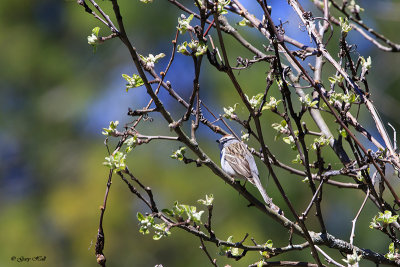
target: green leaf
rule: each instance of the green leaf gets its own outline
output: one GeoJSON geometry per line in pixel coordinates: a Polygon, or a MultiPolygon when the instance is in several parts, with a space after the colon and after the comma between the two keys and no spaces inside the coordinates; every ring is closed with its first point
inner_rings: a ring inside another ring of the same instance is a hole
{"type": "Polygon", "coordinates": [[[185,210],[186,215],[190,221],[196,222],[197,223],[201,223],[201,215],[205,212],[203,211],[196,212],[197,208],[195,206],[183,205],[185,210]]]}
{"type": "Polygon", "coordinates": [[[317,147],[322,148],[324,146],[328,145],[330,142],[331,137],[327,138],[326,139],[325,135],[321,135],[320,137],[314,139],[314,141],[311,146],[311,147],[313,150],[317,150],[317,147]]]}
{"type": "Polygon", "coordinates": [[[287,124],[285,120],[283,120],[279,123],[274,123],[271,125],[273,128],[274,129],[278,132],[276,136],[275,137],[275,141],[278,140],[283,133],[287,133],[288,131],[288,129],[287,124]]]}
{"type": "Polygon", "coordinates": [[[153,215],[144,216],[139,212],[138,211],[137,216],[137,217],[139,221],[139,228],[140,226],[139,232],[143,234],[149,234],[151,228],[153,229],[155,233],[153,236],[153,240],[158,240],[171,234],[169,230],[169,229],[165,223],[155,224],[153,215]]]}
{"type": "Polygon", "coordinates": [[[202,209],[201,211],[197,212],[193,212],[189,215],[191,215],[190,218],[193,221],[197,223],[201,223],[201,217],[204,212],[202,209]]]}
{"type": "Polygon", "coordinates": [[[277,107],[282,101],[280,98],[280,100],[276,100],[274,97],[270,97],[270,99],[268,103],[265,103],[262,109],[263,110],[275,110],[277,107]]]}
{"type": "Polygon", "coordinates": [[[153,235],[153,240],[158,240],[162,238],[162,235],[158,234],[154,234],[156,235],[153,235]]]}
{"type": "Polygon", "coordinates": [[[186,219],[188,219],[195,222],[201,222],[200,220],[201,216],[204,211],[196,212],[196,207],[183,204],[179,204],[178,201],[175,201],[172,212],[176,218],[179,218],[184,219],[183,216],[186,219]]]}
{"type": "Polygon", "coordinates": [[[344,20],[342,17],[339,17],[339,20],[342,33],[344,37],[345,37],[350,30],[352,30],[352,27],[349,22],[347,16],[344,20]]]}
{"type": "Polygon", "coordinates": [[[347,259],[341,259],[345,262],[351,267],[353,267],[354,265],[354,267],[358,266],[358,262],[361,260],[362,256],[363,255],[357,255],[357,254],[356,250],[353,250],[353,254],[347,254],[347,259]]]}
{"type": "Polygon", "coordinates": [[[214,199],[213,194],[209,194],[211,195],[206,195],[206,196],[205,200],[201,199],[200,198],[197,202],[206,206],[212,206],[213,204],[214,199]]]}
{"type": "Polygon", "coordinates": [[[347,133],[345,129],[341,129],[343,130],[339,130],[340,135],[344,138],[346,138],[348,134],[347,133]]]}
{"type": "Polygon", "coordinates": [[[340,101],[346,103],[351,104],[358,100],[359,97],[352,93],[345,94],[341,93],[332,93],[329,98],[329,103],[332,104],[336,101],[340,101]]]}
{"type": "Polygon", "coordinates": [[[194,16],[192,13],[187,19],[186,16],[183,14],[182,13],[179,19],[178,17],[178,24],[177,29],[179,30],[180,34],[182,34],[186,33],[186,31],[190,30],[190,31],[194,29],[192,28],[194,27],[190,26],[191,19],[192,20],[194,16]]]}
{"type": "Polygon", "coordinates": [[[185,151],[186,147],[180,147],[179,149],[174,152],[173,153],[170,157],[174,159],[176,159],[180,161],[182,161],[184,158],[185,151]]]}
{"type": "Polygon", "coordinates": [[[356,98],[355,94],[350,94],[349,101],[350,103],[354,103],[356,99],[356,98]]]}
{"type": "Polygon", "coordinates": [[[275,79],[279,88],[282,88],[283,84],[283,82],[280,78],[279,76],[274,77],[277,79],[275,79]]]}
{"type": "Polygon", "coordinates": [[[223,109],[225,113],[223,116],[224,117],[229,119],[230,121],[234,115],[235,116],[236,116],[235,111],[238,104],[239,103],[235,103],[233,107],[230,107],[230,106],[227,108],[224,107],[223,109]]]}
{"type": "Polygon", "coordinates": [[[103,128],[102,134],[108,136],[113,136],[113,134],[114,134],[119,123],[119,121],[111,121],[108,128],[103,128]]]}
{"type": "Polygon", "coordinates": [[[384,255],[384,257],[390,260],[395,261],[399,259],[400,257],[400,255],[398,253],[398,249],[395,249],[394,244],[395,243],[391,243],[389,246],[389,252],[384,255]]]}
{"type": "Polygon", "coordinates": [[[264,247],[266,247],[272,249],[273,248],[273,244],[272,240],[268,240],[264,245],[264,247]]]}
{"type": "Polygon", "coordinates": [[[331,84],[335,84],[336,83],[336,79],[333,77],[329,77],[328,79],[331,84]]]}
{"type": "Polygon", "coordinates": [[[127,93],[129,89],[139,87],[143,85],[144,85],[144,83],[142,79],[139,75],[135,74],[133,74],[131,78],[128,74],[122,74],[122,77],[127,81],[126,88],[127,93]]]}
{"type": "Polygon", "coordinates": [[[294,138],[293,136],[289,135],[290,136],[283,137],[282,140],[286,143],[290,145],[291,145],[291,149],[293,150],[297,150],[297,149],[294,138]]]}
{"type": "Polygon", "coordinates": [[[368,70],[370,69],[372,65],[372,61],[370,55],[367,59],[366,61],[365,58],[361,56],[360,59],[361,59],[362,67],[368,70]]]}
{"type": "Polygon", "coordinates": [[[241,130],[242,135],[241,136],[241,140],[245,142],[248,142],[249,141],[249,137],[250,137],[249,133],[245,133],[245,132],[241,130]]]}
{"type": "Polygon", "coordinates": [[[126,153],[128,153],[134,149],[136,147],[137,143],[138,139],[137,141],[137,137],[136,135],[134,136],[129,138],[125,140],[124,144],[127,146],[125,150],[126,153]]]}
{"type": "Polygon", "coordinates": [[[153,236],[153,240],[158,240],[162,238],[162,237],[166,237],[170,235],[171,234],[167,227],[165,223],[160,223],[162,224],[155,224],[154,223],[153,228],[155,232],[155,235],[153,236]]]}
{"type": "Polygon", "coordinates": [[[185,41],[182,45],[179,46],[178,44],[178,52],[179,52],[185,55],[190,55],[189,51],[186,48],[187,45],[191,50],[192,51],[191,53],[195,55],[197,57],[206,53],[208,48],[206,44],[204,42],[200,42],[196,40],[191,40],[190,44],[185,41]]]}
{"type": "Polygon", "coordinates": [[[362,172],[361,171],[357,171],[357,178],[359,181],[363,181],[364,179],[362,175],[362,172]]]}
{"type": "Polygon", "coordinates": [[[100,27],[96,27],[92,29],[92,33],[87,38],[88,44],[92,46],[93,48],[93,52],[95,52],[98,44],[100,44],[99,41],[98,35],[100,30],[100,27]]]}
{"type": "Polygon", "coordinates": [[[140,226],[139,232],[143,234],[148,234],[150,233],[149,229],[154,226],[154,218],[150,215],[149,215],[145,217],[142,215],[140,216],[138,212],[137,216],[139,221],[139,228],[140,226]]]}
{"type": "Polygon", "coordinates": [[[139,221],[141,221],[145,219],[145,217],[143,216],[144,215],[139,212],[137,212],[137,217],[139,221]]]}
{"type": "Polygon", "coordinates": [[[217,12],[222,15],[228,13],[228,11],[224,9],[225,7],[226,6],[230,4],[230,0],[218,0],[217,7],[217,12]]]}
{"type": "Polygon", "coordinates": [[[315,107],[318,103],[318,100],[314,100],[313,102],[309,94],[305,95],[304,97],[300,97],[300,102],[306,106],[307,107],[311,107],[311,108],[315,107]]]}
{"type": "MultiPolygon", "coordinates": [[[[260,251],[260,253],[264,259],[269,259],[271,257],[269,252],[267,251],[260,251]]],[[[273,244],[272,240],[268,240],[263,246],[263,247],[271,249],[273,248],[273,244]]]]}
{"type": "Polygon", "coordinates": [[[395,251],[394,248],[394,243],[392,242],[389,246],[389,252],[394,252],[395,251]]]}
{"type": "Polygon", "coordinates": [[[195,52],[195,56],[197,57],[203,55],[207,53],[208,48],[206,44],[199,44],[196,49],[195,52]]]}
{"type": "Polygon", "coordinates": [[[356,1],[354,0],[350,0],[348,4],[347,3],[347,8],[349,9],[351,13],[359,13],[364,11],[364,9],[359,6],[360,5],[356,4],[356,1]]]}
{"type": "Polygon", "coordinates": [[[146,235],[144,234],[149,234],[150,232],[148,228],[140,228],[139,231],[141,234],[146,235]]]}
{"type": "Polygon", "coordinates": [[[281,126],[282,128],[281,124],[277,123],[274,123],[270,126],[277,131],[280,131],[281,126]]]}
{"type": "Polygon", "coordinates": [[[106,162],[103,162],[103,164],[113,170],[114,173],[125,170],[126,166],[125,162],[126,158],[126,154],[122,153],[124,152],[117,151],[116,153],[105,158],[106,162]]]}
{"type": "Polygon", "coordinates": [[[231,254],[234,256],[239,256],[240,254],[239,249],[234,247],[232,248],[231,249],[231,254]]]}
{"type": "Polygon", "coordinates": [[[195,6],[202,8],[206,6],[205,5],[204,6],[203,1],[195,1],[194,5],[195,3],[195,6]],[[198,6],[199,3],[200,6],[198,6]]]}
{"type": "Polygon", "coordinates": [[[309,183],[309,179],[310,178],[306,177],[301,181],[304,183],[309,183]]]}
{"type": "Polygon", "coordinates": [[[344,77],[341,75],[334,75],[336,76],[330,77],[328,79],[332,85],[333,84],[340,83],[344,81],[344,77]]]}
{"type": "Polygon", "coordinates": [[[147,69],[151,69],[154,68],[156,62],[157,64],[158,60],[166,56],[165,55],[164,53],[161,53],[154,56],[153,54],[150,54],[146,57],[142,56],[144,55],[139,55],[142,60],[143,60],[145,68],[147,69]]]}
{"type": "Polygon", "coordinates": [[[294,140],[293,136],[286,136],[288,137],[283,137],[282,140],[286,143],[291,145],[295,143],[294,140]]]}
{"type": "Polygon", "coordinates": [[[299,154],[297,154],[296,158],[292,160],[292,163],[297,163],[302,164],[303,163],[299,154]]]}
{"type": "Polygon", "coordinates": [[[190,54],[191,53],[187,50],[186,46],[187,48],[188,44],[186,41],[181,44],[178,44],[177,47],[177,52],[182,54],[185,55],[189,56],[190,54]]]}
{"type": "Polygon", "coordinates": [[[175,201],[174,204],[173,208],[173,212],[175,216],[179,216],[183,215],[184,211],[180,206],[178,203],[178,201],[175,201]]]}
{"type": "Polygon", "coordinates": [[[92,29],[92,34],[94,34],[97,38],[100,30],[100,27],[96,27],[92,29]]]}
{"type": "Polygon", "coordinates": [[[384,213],[379,212],[378,215],[375,215],[369,227],[372,229],[380,229],[385,228],[390,224],[398,220],[399,215],[392,215],[391,211],[387,210],[385,210],[384,213]]]}
{"type": "Polygon", "coordinates": [[[246,94],[246,97],[248,101],[249,101],[249,103],[253,109],[254,109],[260,106],[262,102],[264,94],[260,93],[258,94],[254,96],[253,95],[251,99],[250,100],[246,94]]]}
{"type": "MultiPolygon", "coordinates": [[[[227,252],[231,250],[231,247],[225,246],[226,245],[222,245],[220,246],[219,255],[223,256],[226,255],[227,252]]],[[[232,243],[233,237],[234,236],[229,236],[227,240],[227,242],[228,242],[232,243]]]]}
{"type": "Polygon", "coordinates": [[[162,212],[171,217],[173,217],[175,215],[173,211],[168,209],[162,209],[162,212]]]}
{"type": "Polygon", "coordinates": [[[253,26],[250,21],[245,18],[244,18],[239,22],[236,24],[243,27],[245,26],[252,27],[253,27],[253,26]]]}

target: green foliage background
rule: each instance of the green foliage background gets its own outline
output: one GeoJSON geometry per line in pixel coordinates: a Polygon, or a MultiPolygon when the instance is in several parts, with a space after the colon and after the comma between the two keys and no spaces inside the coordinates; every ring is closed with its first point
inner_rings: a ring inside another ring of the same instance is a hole
{"type": "MultiPolygon", "coordinates": [[[[101,130],[110,120],[129,121],[126,115],[128,107],[139,108],[149,101],[143,89],[139,88],[126,93],[121,73],[136,73],[129,59],[128,52],[117,39],[106,42],[94,54],[86,39],[95,26],[101,26],[100,36],[108,35],[108,30],[73,1],[56,1],[48,0],[22,1],[0,1],[0,20],[2,27],[0,38],[0,79],[1,83],[0,112],[0,230],[0,266],[21,266],[10,257],[25,257],[46,256],[45,262],[29,262],[24,266],[97,266],[94,253],[100,206],[103,200],[108,170],[101,164],[107,154],[101,130]]],[[[138,147],[129,155],[128,166],[141,181],[152,188],[160,208],[170,208],[175,200],[200,207],[195,201],[213,192],[215,198],[214,225],[217,236],[226,240],[230,234],[239,242],[247,232],[260,244],[272,238],[275,246],[287,245],[287,232],[270,219],[247,207],[247,202],[204,167],[200,168],[173,160],[168,156],[179,147],[176,143],[153,142],[147,145],[138,147]]],[[[172,229],[172,236],[153,242],[151,235],[143,236],[138,232],[136,213],[149,211],[130,192],[118,177],[114,177],[104,221],[105,239],[105,253],[109,266],[153,266],[158,263],[167,266],[204,266],[208,260],[198,248],[200,244],[198,239],[176,229],[172,229]]],[[[168,56],[171,50],[170,42],[174,37],[177,18],[181,12],[165,1],[155,0],[152,5],[145,5],[136,0],[119,1],[125,23],[135,47],[144,55],[164,52],[168,56]]],[[[373,64],[369,80],[372,96],[385,118],[399,128],[399,71],[400,55],[381,52],[369,45],[356,32],[350,32],[352,40],[358,44],[363,56],[371,55],[373,64]]],[[[328,227],[337,237],[349,240],[352,219],[364,197],[360,194],[352,195],[345,190],[339,190],[329,187],[324,204],[328,227]]],[[[366,22],[395,41],[400,41],[397,32],[399,20],[400,4],[396,1],[358,1],[366,10],[366,22]]],[[[202,89],[212,108],[218,113],[222,113],[222,107],[239,102],[225,76],[205,69],[201,80],[202,89]]],[[[369,204],[362,214],[357,229],[356,244],[385,254],[389,245],[382,241],[380,234],[368,228],[369,221],[378,212],[369,204]]],[[[310,196],[306,184],[284,172],[278,171],[279,177],[296,207],[304,209],[310,196]]],[[[188,97],[192,83],[192,64],[188,58],[177,56],[178,66],[173,66],[167,79],[179,82],[181,92],[188,97]]],[[[249,96],[264,90],[266,68],[255,67],[240,73],[239,79],[245,86],[249,96]]],[[[278,157],[289,161],[296,156],[282,141],[274,142],[270,125],[280,120],[266,113],[264,129],[271,133],[267,143],[278,157]]],[[[219,137],[200,129],[199,142],[215,160],[219,161],[219,152],[214,140],[219,137]]],[[[258,261],[259,253],[251,253],[238,263],[217,255],[218,249],[209,244],[209,252],[221,263],[242,266],[258,261]]],[[[158,115],[153,122],[145,122],[140,129],[143,134],[169,133],[158,115]]],[[[275,185],[269,180],[268,192],[285,211],[285,206],[277,194],[275,185]]],[[[250,56],[247,52],[232,45],[228,46],[232,56],[250,56]]],[[[99,1],[100,6],[113,18],[111,2],[99,1]]],[[[296,252],[293,259],[308,260],[308,252],[296,252]]],[[[258,161],[262,179],[266,181],[268,174],[258,161]]],[[[250,32],[246,35],[253,40],[259,40],[259,49],[263,41],[250,32]]],[[[362,116],[362,123],[373,130],[367,116],[362,116]]],[[[167,102],[175,114],[183,110],[167,102]]],[[[337,39],[330,42],[332,47],[337,45],[337,39]]],[[[297,28],[296,24],[291,22],[288,27],[297,28]]],[[[275,86],[272,95],[279,95],[275,86]]],[[[310,120],[309,129],[316,129],[310,120]]],[[[163,59],[160,66],[165,66],[167,60],[163,59]]],[[[335,160],[331,152],[327,159],[335,160]]],[[[277,5],[279,1],[271,1],[272,6],[277,5]]]]}

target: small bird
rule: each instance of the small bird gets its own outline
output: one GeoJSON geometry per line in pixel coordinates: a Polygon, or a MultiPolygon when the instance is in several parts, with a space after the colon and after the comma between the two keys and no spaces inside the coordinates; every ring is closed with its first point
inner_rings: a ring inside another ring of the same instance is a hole
{"type": "Polygon", "coordinates": [[[280,209],[272,203],[272,199],[268,196],[265,190],[260,181],[257,166],[255,160],[253,156],[248,149],[246,144],[238,140],[232,135],[224,135],[221,139],[217,140],[219,147],[221,151],[220,155],[221,159],[221,168],[230,176],[234,178],[243,179],[251,183],[256,186],[258,190],[261,194],[264,200],[267,205],[281,213],[280,209]]]}

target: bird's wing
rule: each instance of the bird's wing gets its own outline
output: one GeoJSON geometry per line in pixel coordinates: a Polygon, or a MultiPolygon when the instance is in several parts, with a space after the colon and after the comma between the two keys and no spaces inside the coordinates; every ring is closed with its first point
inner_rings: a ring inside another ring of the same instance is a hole
{"type": "Polygon", "coordinates": [[[250,168],[252,171],[253,177],[254,175],[259,176],[258,170],[255,160],[253,156],[247,148],[246,147],[246,152],[245,157],[249,164],[250,168]]]}
{"type": "Polygon", "coordinates": [[[240,175],[246,178],[252,178],[252,174],[250,166],[248,161],[245,156],[247,152],[246,147],[242,144],[238,142],[225,147],[226,151],[225,152],[225,159],[227,162],[232,168],[232,169],[240,175]]]}

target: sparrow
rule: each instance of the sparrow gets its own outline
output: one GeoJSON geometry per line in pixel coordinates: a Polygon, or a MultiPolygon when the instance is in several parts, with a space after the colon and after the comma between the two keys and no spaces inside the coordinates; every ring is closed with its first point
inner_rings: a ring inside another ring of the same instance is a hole
{"type": "Polygon", "coordinates": [[[256,187],[262,196],[266,204],[280,213],[282,213],[279,208],[272,203],[272,199],[268,196],[265,190],[260,181],[258,169],[253,156],[248,149],[247,145],[237,139],[231,135],[226,135],[216,141],[219,143],[221,164],[221,168],[230,176],[235,179],[241,179],[245,181],[248,181],[256,187]]]}

